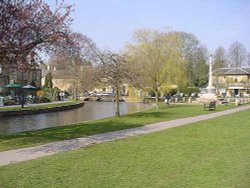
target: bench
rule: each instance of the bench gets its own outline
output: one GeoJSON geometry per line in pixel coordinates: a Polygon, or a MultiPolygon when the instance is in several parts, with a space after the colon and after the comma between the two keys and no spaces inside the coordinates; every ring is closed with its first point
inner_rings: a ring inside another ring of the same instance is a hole
{"type": "Polygon", "coordinates": [[[228,105],[228,101],[220,101],[220,103],[225,105],[226,107],[228,105]]]}
{"type": "Polygon", "coordinates": [[[210,101],[212,102],[203,103],[204,110],[208,109],[209,111],[212,110],[216,110],[216,101],[210,101]]]}
{"type": "Polygon", "coordinates": [[[223,105],[227,106],[229,101],[225,98],[218,98],[219,105],[220,104],[225,104],[223,105]]]}

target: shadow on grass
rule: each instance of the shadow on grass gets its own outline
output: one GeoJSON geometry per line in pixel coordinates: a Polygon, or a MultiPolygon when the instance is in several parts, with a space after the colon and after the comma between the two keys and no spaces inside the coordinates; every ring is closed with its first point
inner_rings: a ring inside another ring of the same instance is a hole
{"type": "Polygon", "coordinates": [[[123,123],[120,121],[107,120],[109,121],[94,123],[86,123],[66,126],[58,128],[51,128],[40,130],[25,132],[7,135],[0,136],[0,150],[4,150],[24,147],[47,143],[52,142],[76,138],[88,136],[102,133],[115,131],[130,128],[139,127],[145,124],[134,123],[126,122],[128,123],[123,123]]]}

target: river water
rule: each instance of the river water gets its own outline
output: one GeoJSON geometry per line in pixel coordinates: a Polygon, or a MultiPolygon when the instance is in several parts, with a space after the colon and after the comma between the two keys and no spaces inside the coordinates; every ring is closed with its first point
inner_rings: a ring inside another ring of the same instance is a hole
{"type": "MultiPolygon", "coordinates": [[[[31,130],[40,129],[51,127],[60,126],[77,123],[85,121],[100,119],[108,117],[111,117],[115,115],[115,108],[113,102],[85,102],[84,106],[80,108],[65,111],[48,113],[33,115],[27,115],[11,117],[0,117],[0,135],[20,132],[31,130]]],[[[121,114],[125,114],[134,112],[149,108],[149,104],[139,103],[133,103],[121,102],[120,105],[120,110],[121,114]]]]}

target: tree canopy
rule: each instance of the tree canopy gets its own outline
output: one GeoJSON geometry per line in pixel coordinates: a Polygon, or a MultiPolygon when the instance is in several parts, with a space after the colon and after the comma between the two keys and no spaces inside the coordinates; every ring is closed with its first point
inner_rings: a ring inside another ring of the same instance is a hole
{"type": "Polygon", "coordinates": [[[160,91],[165,89],[173,84],[179,85],[183,84],[185,75],[182,56],[180,51],[181,43],[180,37],[173,32],[161,32],[153,30],[139,30],[135,32],[134,37],[135,43],[127,46],[127,53],[130,58],[130,64],[133,68],[135,73],[139,75],[137,76],[136,85],[145,90],[150,90],[154,92],[156,97],[156,106],[158,109],[158,99],[160,91]]]}
{"type": "MultiPolygon", "coordinates": [[[[41,0],[24,0],[20,1],[12,0],[2,0],[0,3],[0,23],[1,21],[0,30],[0,62],[3,63],[12,64],[20,68],[26,67],[29,63],[29,59],[35,59],[33,58],[39,54],[35,52],[46,52],[57,51],[61,43],[67,43],[68,36],[71,32],[70,27],[72,19],[71,19],[70,15],[72,11],[72,6],[64,4],[64,1],[57,1],[57,5],[53,11],[48,4],[41,0]]],[[[62,48],[65,45],[61,45],[62,48]]]]}
{"type": "Polygon", "coordinates": [[[213,69],[215,70],[219,68],[225,68],[227,65],[226,52],[224,48],[220,46],[215,50],[214,57],[214,62],[213,69]]]}
{"type": "Polygon", "coordinates": [[[232,44],[231,45],[228,51],[229,62],[231,67],[242,67],[244,64],[246,60],[246,50],[243,44],[239,42],[238,43],[237,41],[232,44]]]}
{"type": "Polygon", "coordinates": [[[182,57],[184,61],[185,71],[186,76],[188,83],[189,86],[192,86],[199,87],[205,84],[207,81],[208,66],[206,64],[208,53],[206,47],[203,46],[200,42],[196,36],[190,33],[182,32],[175,32],[175,34],[180,36],[181,40],[181,49],[180,47],[182,57]]]}

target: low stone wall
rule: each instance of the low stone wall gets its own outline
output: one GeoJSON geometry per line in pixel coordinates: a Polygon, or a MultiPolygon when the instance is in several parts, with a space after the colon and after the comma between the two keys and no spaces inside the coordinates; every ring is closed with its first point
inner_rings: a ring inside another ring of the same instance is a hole
{"type": "Polygon", "coordinates": [[[37,114],[53,112],[62,111],[78,108],[84,106],[84,104],[82,101],[81,103],[68,105],[57,107],[53,107],[45,109],[40,109],[20,110],[7,111],[3,111],[1,112],[0,110],[0,117],[14,116],[25,115],[27,115],[37,114]]]}

